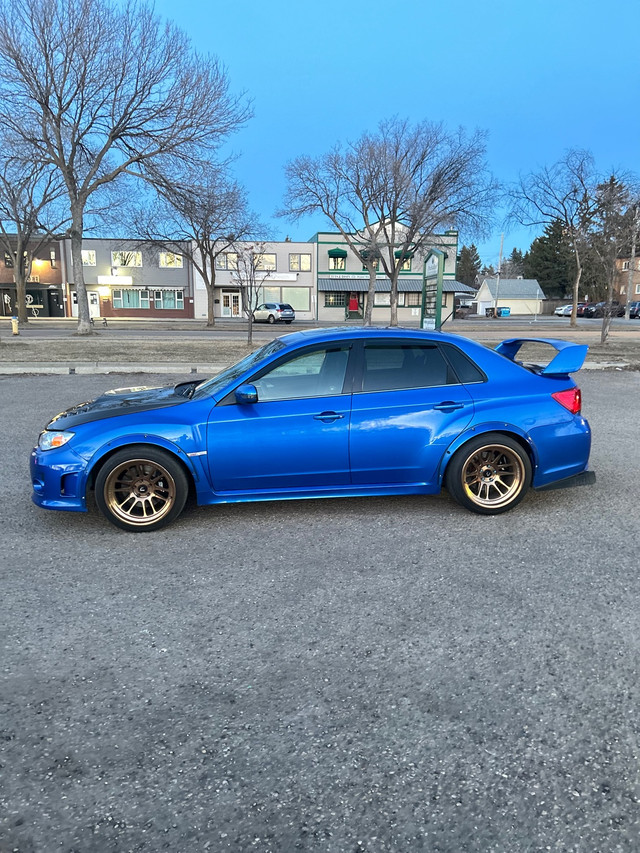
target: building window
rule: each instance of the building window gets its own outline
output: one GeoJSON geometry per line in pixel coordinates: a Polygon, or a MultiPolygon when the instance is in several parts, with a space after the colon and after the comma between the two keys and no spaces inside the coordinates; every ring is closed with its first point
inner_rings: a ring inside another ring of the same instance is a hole
{"type": "Polygon", "coordinates": [[[154,304],[156,309],[161,310],[168,310],[175,309],[182,310],[184,307],[184,296],[182,290],[168,290],[158,290],[154,291],[154,304]]]}
{"type": "Polygon", "coordinates": [[[150,298],[148,290],[119,288],[112,291],[112,300],[114,309],[148,309],[150,306],[150,298]]]}
{"type": "Polygon", "coordinates": [[[112,261],[111,264],[114,267],[142,267],[142,253],[139,251],[112,251],[111,256],[112,261]]]}
{"type": "Polygon", "coordinates": [[[5,251],[4,255],[4,259],[5,267],[8,268],[13,268],[14,264],[12,255],[9,253],[5,251]]]}
{"type": "Polygon", "coordinates": [[[89,266],[96,267],[96,254],[95,250],[81,250],[82,264],[84,266],[89,266]]]}
{"type": "Polygon", "coordinates": [[[640,284],[636,284],[635,291],[636,294],[640,294],[640,284]]]}
{"type": "Polygon", "coordinates": [[[183,268],[183,255],[171,252],[160,252],[159,259],[159,264],[160,268],[183,268]]]}
{"type": "MultiPolygon", "coordinates": [[[[379,270],[380,262],[379,258],[378,260],[377,258],[374,265],[374,269],[377,271],[379,270]]],[[[367,266],[363,264],[362,268],[364,272],[365,271],[369,271],[368,270],[367,266]]]]}
{"type": "Polygon", "coordinates": [[[391,295],[390,292],[376,292],[374,296],[374,306],[390,306],[391,295]]]}
{"type": "Polygon", "coordinates": [[[346,270],[346,257],[329,257],[329,270],[346,270]]]}
{"type": "Polygon", "coordinates": [[[405,258],[405,259],[401,265],[400,268],[401,271],[410,271],[411,269],[411,258],[405,258]]]}
{"type": "Polygon", "coordinates": [[[420,306],[422,294],[419,292],[407,292],[405,295],[405,305],[409,307],[413,307],[420,306]]]}
{"type": "Polygon", "coordinates": [[[237,270],[238,254],[233,252],[226,252],[218,255],[215,260],[215,268],[221,270],[229,270],[233,271],[237,270]]]}
{"type": "Polygon", "coordinates": [[[255,271],[274,271],[277,269],[276,260],[276,254],[272,253],[265,253],[261,254],[257,254],[255,260],[255,271]]]}
{"type": "Polygon", "coordinates": [[[306,272],[311,271],[311,254],[301,253],[291,253],[289,256],[289,271],[296,271],[306,272]]]}
{"type": "Polygon", "coordinates": [[[346,307],[346,292],[325,292],[325,296],[324,307],[346,307]]]}

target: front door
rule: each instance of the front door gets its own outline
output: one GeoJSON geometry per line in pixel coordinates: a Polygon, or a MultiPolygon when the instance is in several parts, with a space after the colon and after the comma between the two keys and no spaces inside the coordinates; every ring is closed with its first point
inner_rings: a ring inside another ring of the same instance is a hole
{"type": "Polygon", "coordinates": [[[240,293],[237,291],[222,291],[221,316],[224,317],[231,317],[236,318],[241,316],[241,312],[240,293]]]}
{"type": "MultiPolygon", "coordinates": [[[[100,300],[98,291],[87,290],[87,295],[89,307],[89,315],[91,318],[100,317],[100,300]]],[[[71,295],[72,299],[72,317],[78,317],[78,307],[77,292],[73,291],[71,295]]]]}
{"type": "Polygon", "coordinates": [[[350,347],[325,345],[288,358],[250,380],[258,392],[258,402],[240,405],[232,395],[213,409],[208,426],[207,441],[208,458],[214,490],[218,494],[229,492],[271,493],[279,491],[302,492],[309,488],[326,487],[328,491],[336,487],[348,486],[350,480],[348,447],[351,395],[343,392],[350,347]]]}

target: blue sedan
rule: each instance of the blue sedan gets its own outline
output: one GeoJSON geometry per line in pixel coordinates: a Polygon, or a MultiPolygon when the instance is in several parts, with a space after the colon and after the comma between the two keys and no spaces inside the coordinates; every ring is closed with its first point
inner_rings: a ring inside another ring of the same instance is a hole
{"type": "Polygon", "coordinates": [[[43,508],[85,512],[88,491],[93,488],[99,510],[114,524],[128,531],[151,531],[167,525],[181,513],[190,492],[200,505],[279,499],[439,493],[443,485],[461,506],[480,514],[498,514],[517,506],[531,486],[540,489],[594,482],[588,467],[591,437],[589,425],[581,413],[581,392],[569,375],[581,368],[588,347],[545,338],[534,341],[552,348],[548,364],[526,363],[517,358],[528,339],[507,339],[494,350],[456,335],[403,329],[347,328],[296,332],[277,338],[215,377],[161,388],[142,387],[113,390],[55,416],[42,432],[30,458],[34,503],[43,508]]]}

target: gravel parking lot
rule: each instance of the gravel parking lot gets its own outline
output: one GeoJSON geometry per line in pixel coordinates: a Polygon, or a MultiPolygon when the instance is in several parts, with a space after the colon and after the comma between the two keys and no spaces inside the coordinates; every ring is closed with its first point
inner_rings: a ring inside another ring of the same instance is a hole
{"type": "MultiPolygon", "coordinates": [[[[640,843],[638,636],[639,630],[637,427],[640,417],[640,372],[591,371],[577,374],[594,434],[592,464],[599,479],[594,487],[531,494],[514,513],[485,519],[464,512],[446,496],[286,502],[190,509],[170,529],[149,535],[126,534],[96,515],[45,512],[31,505],[27,463],[30,447],[49,415],[111,387],[140,384],[141,376],[20,376],[0,378],[3,616],[0,826],[0,853],[84,853],[244,851],[491,853],[638,851],[640,843]]],[[[148,385],[183,377],[147,376],[148,385]]]]}

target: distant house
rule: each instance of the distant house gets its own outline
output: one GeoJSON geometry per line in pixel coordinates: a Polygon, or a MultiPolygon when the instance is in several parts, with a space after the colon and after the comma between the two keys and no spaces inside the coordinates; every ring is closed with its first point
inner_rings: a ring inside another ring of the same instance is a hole
{"type": "Polygon", "coordinates": [[[497,307],[509,308],[511,314],[528,315],[534,315],[542,313],[542,303],[546,298],[536,279],[511,279],[485,278],[478,291],[476,299],[477,307],[477,313],[484,317],[488,310],[497,307]]]}

